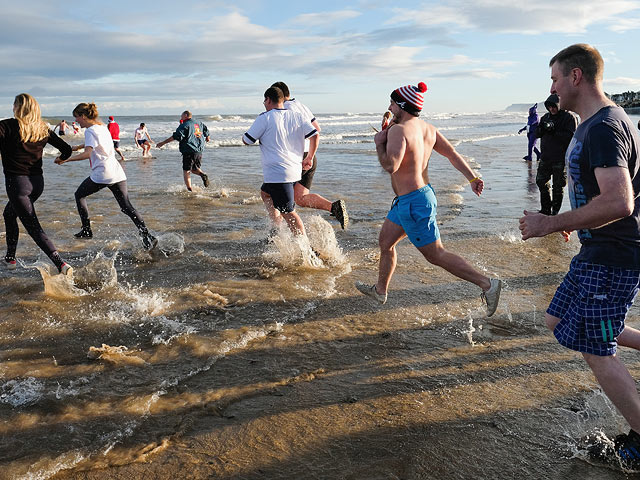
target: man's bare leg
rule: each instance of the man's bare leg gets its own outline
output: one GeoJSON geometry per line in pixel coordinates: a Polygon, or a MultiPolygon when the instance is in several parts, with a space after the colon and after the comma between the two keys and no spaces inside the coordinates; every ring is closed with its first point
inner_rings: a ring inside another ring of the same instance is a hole
{"type": "Polygon", "coordinates": [[[396,244],[406,236],[402,227],[385,218],[384,222],[379,235],[380,256],[378,278],[375,288],[376,292],[381,295],[386,295],[390,281],[395,270],[397,262],[396,244]]]}
{"type": "Polygon", "coordinates": [[[328,211],[331,211],[332,202],[321,196],[321,195],[310,193],[310,190],[299,183],[294,184],[294,198],[296,205],[303,207],[311,208],[328,211]]]}
{"type": "Polygon", "coordinates": [[[303,236],[306,234],[304,225],[302,221],[297,212],[294,211],[286,213],[280,213],[285,220],[289,228],[294,236],[303,236]]]}
{"type": "Polygon", "coordinates": [[[606,395],[612,402],[627,421],[633,430],[640,433],[640,397],[637,391],[635,381],[627,369],[617,357],[616,355],[606,356],[599,356],[585,353],[581,353],[587,362],[606,395]]]}
{"type": "Polygon", "coordinates": [[[427,261],[446,270],[457,277],[468,281],[477,285],[483,290],[489,290],[491,286],[490,279],[482,274],[469,264],[466,260],[459,256],[446,250],[443,246],[441,240],[439,239],[434,242],[417,249],[423,254],[427,261]]]}
{"type": "Polygon", "coordinates": [[[191,179],[190,175],[190,171],[186,170],[183,170],[183,172],[184,182],[188,191],[192,191],[191,179]]]}
{"type": "Polygon", "coordinates": [[[282,217],[279,211],[277,211],[273,205],[272,199],[270,195],[261,190],[261,197],[266,209],[269,216],[274,225],[279,226],[282,220],[282,217]]]}
{"type": "Polygon", "coordinates": [[[634,328],[625,325],[623,332],[618,336],[617,341],[620,346],[628,347],[633,349],[640,350],[640,331],[634,328]]]}

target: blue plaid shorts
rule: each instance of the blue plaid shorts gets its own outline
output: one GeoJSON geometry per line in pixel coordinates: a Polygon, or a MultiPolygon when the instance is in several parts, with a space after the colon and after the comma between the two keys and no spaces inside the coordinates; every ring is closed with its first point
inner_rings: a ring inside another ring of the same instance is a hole
{"type": "Polygon", "coordinates": [[[553,332],[560,344],[570,349],[585,353],[601,356],[609,356],[615,354],[617,346],[617,338],[624,329],[625,317],[634,300],[640,285],[640,270],[633,270],[578,261],[574,258],[571,263],[570,269],[554,295],[547,313],[561,319],[553,332]]]}

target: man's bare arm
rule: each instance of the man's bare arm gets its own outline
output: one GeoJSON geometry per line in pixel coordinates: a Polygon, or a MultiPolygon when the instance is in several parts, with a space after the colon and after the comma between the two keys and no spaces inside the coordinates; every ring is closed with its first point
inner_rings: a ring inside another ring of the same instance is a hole
{"type": "Polygon", "coordinates": [[[447,139],[436,129],[436,141],[433,148],[437,153],[446,157],[455,168],[459,171],[470,181],[477,177],[476,173],[471,168],[465,160],[455,149],[447,139]]]}
{"type": "Polygon", "coordinates": [[[391,174],[395,173],[400,166],[404,157],[406,149],[406,141],[402,129],[396,126],[385,129],[377,134],[374,138],[377,153],[380,164],[384,169],[391,174]]]}
{"type": "Polygon", "coordinates": [[[634,194],[628,169],[621,167],[608,167],[606,168],[596,168],[594,172],[601,194],[582,207],[554,216],[531,213],[525,211],[525,216],[520,219],[520,228],[523,240],[534,237],[539,237],[556,232],[598,228],[631,215],[634,208],[634,194]]]}

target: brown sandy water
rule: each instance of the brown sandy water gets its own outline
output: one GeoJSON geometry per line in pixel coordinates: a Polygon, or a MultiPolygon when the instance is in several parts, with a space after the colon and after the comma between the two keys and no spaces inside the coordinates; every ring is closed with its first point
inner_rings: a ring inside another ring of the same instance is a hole
{"type": "MultiPolygon", "coordinates": [[[[510,137],[458,146],[482,172],[488,185],[482,199],[474,199],[443,159],[434,156],[432,181],[438,194],[443,243],[481,269],[507,283],[496,316],[486,319],[477,289],[428,264],[406,240],[399,245],[399,262],[386,306],[379,306],[354,290],[354,280],[372,281],[377,271],[377,235],[390,199],[388,180],[375,165],[370,146],[327,146],[323,157],[329,166],[358,158],[358,186],[337,167],[317,173],[317,191],[328,197],[345,196],[353,218],[352,228],[343,232],[326,214],[300,209],[320,261],[304,246],[296,246],[282,233],[268,240],[268,227],[257,196],[259,173],[235,180],[256,150],[219,149],[212,156],[215,186],[189,195],[183,191],[175,153],[159,152],[153,164],[126,163],[132,200],[160,239],[159,250],[151,255],[140,248],[127,218],[116,211],[108,192],[96,194],[88,203],[96,221],[96,238],[82,243],[70,238],[78,220],[68,199],[87,171],[45,171],[49,185],[69,184],[61,192],[48,189],[37,210],[46,229],[76,269],[74,285],[48,273],[30,239],[22,238],[18,252],[25,268],[0,273],[0,362],[0,478],[21,479],[210,479],[311,479],[628,478],[623,472],[588,464],[579,447],[582,436],[602,430],[610,437],[628,428],[597,388],[595,380],[579,356],[558,346],[543,324],[544,310],[579,246],[575,238],[567,244],[557,235],[525,242],[518,240],[517,217],[524,208],[535,209],[538,195],[529,182],[533,173],[517,156],[525,139],[510,137]]],[[[621,355],[637,378],[640,373],[637,353],[622,350],[621,355]]],[[[628,321],[636,326],[640,318],[634,305],[628,321]]]]}

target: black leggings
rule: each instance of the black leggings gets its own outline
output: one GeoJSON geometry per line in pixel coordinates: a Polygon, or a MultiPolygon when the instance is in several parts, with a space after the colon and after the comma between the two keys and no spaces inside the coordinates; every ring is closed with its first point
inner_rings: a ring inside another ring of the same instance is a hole
{"type": "Polygon", "coordinates": [[[110,189],[118,203],[122,212],[129,216],[141,233],[146,233],[147,231],[144,221],[129,201],[127,190],[127,184],[126,180],[113,184],[101,184],[93,182],[89,176],[81,184],[75,192],[75,197],[79,214],[81,218],[83,228],[90,228],[90,222],[89,215],[87,207],[86,197],[93,194],[106,187],[110,189]]]}
{"type": "Polygon", "coordinates": [[[6,229],[7,257],[15,258],[19,235],[18,219],[19,217],[24,227],[37,245],[51,260],[59,268],[63,262],[55,247],[42,228],[36,214],[34,204],[43,192],[44,186],[44,180],[42,175],[29,176],[23,175],[6,175],[5,180],[6,190],[9,200],[4,210],[3,215],[6,229]]]}

